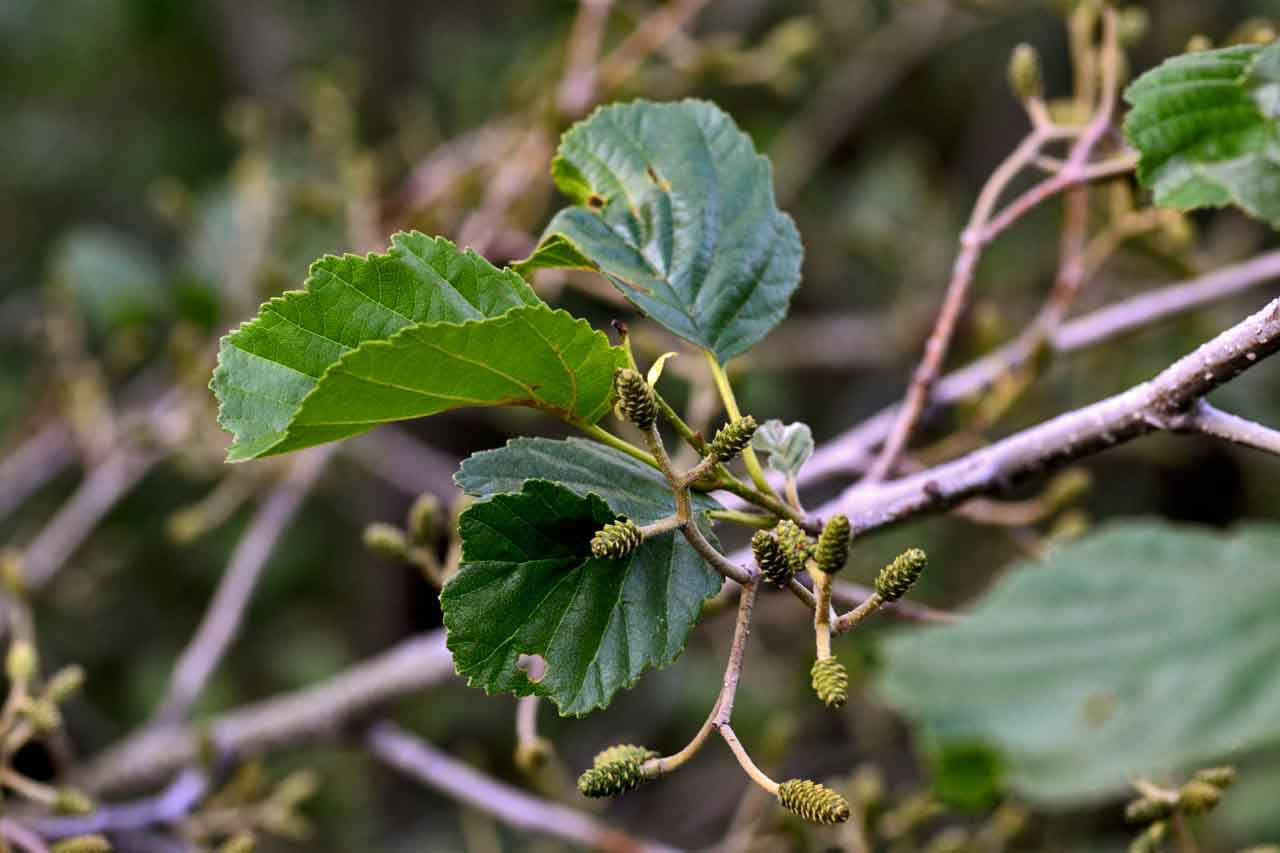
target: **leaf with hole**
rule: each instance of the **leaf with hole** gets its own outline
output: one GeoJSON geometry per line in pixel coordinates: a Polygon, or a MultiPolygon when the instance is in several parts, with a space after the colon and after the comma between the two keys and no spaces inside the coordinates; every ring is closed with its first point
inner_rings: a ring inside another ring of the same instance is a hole
{"type": "Polygon", "coordinates": [[[889,703],[920,723],[926,736],[942,745],[986,743],[1003,757],[1007,783],[1023,795],[1048,805],[1066,806],[1121,793],[1135,774],[1161,777],[1216,763],[1280,740],[1280,633],[1273,624],[1280,604],[1280,572],[1273,571],[1280,544],[1280,525],[1248,526],[1229,535],[1148,521],[1110,525],[1084,540],[1056,549],[1042,562],[1016,565],[961,623],[901,632],[884,644],[884,666],[878,687],[889,703]]]}
{"type": "Polygon", "coordinates": [[[596,531],[618,515],[599,495],[580,495],[562,485],[535,478],[524,482],[520,491],[495,494],[469,507],[459,520],[464,552],[460,569],[440,593],[448,644],[459,673],[487,691],[543,696],[552,700],[562,714],[582,715],[606,706],[618,691],[634,684],[646,669],[668,665],[679,656],[698,617],[703,601],[720,590],[721,578],[670,532],[646,539],[636,551],[620,560],[593,557],[589,542],[596,531]],[[545,673],[535,683],[520,666],[522,657],[537,655],[547,663],[545,673]]]}
{"type": "Polygon", "coordinates": [[[776,207],[770,165],[728,115],[710,103],[688,100],[675,103],[634,102],[601,108],[565,133],[551,169],[558,187],[575,203],[552,219],[536,252],[515,266],[525,272],[545,267],[594,268],[606,276],[636,307],[675,334],[711,352],[722,362],[747,351],[782,320],[799,281],[803,249],[792,219],[776,207]]]}

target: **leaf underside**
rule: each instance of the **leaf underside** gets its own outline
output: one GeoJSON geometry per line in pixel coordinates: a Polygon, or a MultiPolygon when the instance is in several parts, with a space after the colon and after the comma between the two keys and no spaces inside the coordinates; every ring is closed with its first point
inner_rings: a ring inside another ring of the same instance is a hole
{"type": "Polygon", "coordinates": [[[224,337],[211,386],[220,403],[219,422],[235,436],[227,459],[237,461],[285,452],[358,434],[382,422],[431,414],[462,406],[525,405],[541,408],[572,422],[593,422],[607,412],[613,368],[622,364],[623,353],[585,323],[546,306],[516,272],[498,269],[470,251],[462,252],[445,239],[401,232],[386,255],[326,257],[314,264],[305,288],[266,302],[257,318],[224,337]]]}
{"type": "Polygon", "coordinates": [[[593,557],[589,542],[596,530],[616,518],[616,511],[595,494],[580,495],[557,483],[531,478],[516,492],[497,493],[469,507],[459,520],[464,553],[459,571],[440,593],[448,641],[458,672],[487,691],[543,696],[554,701],[562,715],[581,715],[606,706],[618,690],[631,686],[647,668],[672,663],[683,649],[705,599],[719,590],[722,580],[674,532],[647,539],[636,552],[618,561],[593,557]],[[520,666],[524,655],[543,657],[547,670],[538,682],[531,681],[520,666]]]}
{"type": "Polygon", "coordinates": [[[676,103],[633,102],[601,108],[565,133],[551,170],[558,187],[575,203],[554,217],[535,253],[515,267],[523,272],[549,267],[598,269],[639,309],[678,336],[714,353],[721,363],[748,350],[782,320],[799,281],[803,249],[792,219],[776,207],[770,165],[728,115],[710,103],[687,100],[676,103]]]}
{"type": "Polygon", "coordinates": [[[904,632],[886,643],[881,693],[943,744],[985,742],[999,749],[1008,764],[1009,781],[1020,793],[1048,805],[1069,806],[1119,793],[1134,775],[1157,776],[1191,769],[1280,741],[1280,631],[1275,630],[1275,613],[1280,604],[1280,573],[1273,570],[1280,543],[1280,525],[1249,526],[1227,536],[1153,521],[1115,524],[1082,541],[1053,552],[1043,563],[1026,563],[1011,570],[961,624],[904,632]]]}
{"type": "Polygon", "coordinates": [[[1254,216],[1280,227],[1280,132],[1276,120],[1280,115],[1280,48],[1248,45],[1181,55],[1142,75],[1124,94],[1132,108],[1125,121],[1125,135],[1141,154],[1138,175],[1142,184],[1153,189],[1156,204],[1185,210],[1234,204],[1254,216]]]}

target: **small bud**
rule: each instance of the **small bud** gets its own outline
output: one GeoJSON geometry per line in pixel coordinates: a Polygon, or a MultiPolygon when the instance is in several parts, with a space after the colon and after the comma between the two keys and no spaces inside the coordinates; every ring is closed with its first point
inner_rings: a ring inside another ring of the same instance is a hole
{"type": "Polygon", "coordinates": [[[1008,68],[1008,77],[1009,83],[1016,97],[1023,101],[1044,96],[1044,88],[1040,57],[1036,49],[1028,44],[1022,43],[1015,48],[1010,57],[1008,68]]]}
{"type": "Polygon", "coordinates": [[[578,788],[584,796],[597,798],[613,796],[633,790],[643,783],[651,780],[643,773],[642,766],[645,761],[658,757],[657,753],[640,746],[624,744],[609,747],[595,756],[593,767],[581,774],[578,781],[578,788]]]}
{"type": "Polygon", "coordinates": [[[256,848],[256,838],[252,833],[246,832],[240,832],[225,841],[218,850],[218,853],[252,853],[256,848]]]}
{"type": "Polygon", "coordinates": [[[1231,766],[1221,766],[1198,770],[1193,776],[1193,781],[1204,782],[1221,790],[1229,787],[1236,781],[1237,775],[1236,767],[1231,766]]]}
{"type": "Polygon", "coordinates": [[[792,568],[793,573],[799,573],[805,569],[806,562],[811,552],[811,541],[802,529],[795,522],[788,519],[783,519],[775,527],[773,532],[792,568]]]}
{"type": "Polygon", "coordinates": [[[839,708],[846,704],[848,697],[848,675],[844,666],[834,656],[816,660],[811,670],[811,684],[818,698],[829,708],[839,708]]]}
{"type": "Polygon", "coordinates": [[[1185,813],[1192,816],[1205,814],[1215,808],[1220,802],[1222,795],[1221,788],[1206,782],[1194,780],[1185,784],[1179,792],[1178,803],[1179,809],[1185,813]]]}
{"type": "Polygon", "coordinates": [[[1149,14],[1145,9],[1137,6],[1129,6],[1119,10],[1117,18],[1117,35],[1122,45],[1131,46],[1142,40],[1145,36],[1149,28],[1150,19],[1149,14]]]}
{"type": "Polygon", "coordinates": [[[514,762],[517,768],[526,775],[531,775],[546,765],[554,753],[554,748],[551,742],[546,738],[538,737],[531,740],[519,742],[514,754],[514,762]]]}
{"type": "Polygon", "coordinates": [[[1165,818],[1173,814],[1177,808],[1177,803],[1170,800],[1154,797],[1142,797],[1127,803],[1125,811],[1125,819],[1130,823],[1147,823],[1165,818]]]}
{"type": "Polygon", "coordinates": [[[15,640],[10,644],[6,657],[5,669],[7,677],[11,683],[26,685],[35,677],[38,667],[38,658],[34,645],[24,640],[15,640]]]}
{"type": "Polygon", "coordinates": [[[408,540],[403,530],[390,524],[379,522],[374,522],[365,527],[363,534],[363,541],[366,548],[373,552],[389,559],[402,560],[406,559],[408,552],[408,540]]]}
{"type": "Polygon", "coordinates": [[[749,415],[735,420],[719,429],[708,448],[708,452],[722,462],[727,462],[737,457],[750,443],[758,427],[754,417],[749,415]]]}
{"type": "Polygon", "coordinates": [[[636,370],[620,368],[615,372],[614,385],[618,400],[618,407],[624,417],[638,428],[644,430],[652,426],[656,418],[656,406],[651,388],[636,370]]]}
{"type": "Polygon", "coordinates": [[[439,527],[442,516],[442,508],[440,499],[431,493],[424,493],[415,500],[408,513],[407,522],[407,530],[410,537],[416,544],[426,544],[435,541],[439,534],[439,527]]]}
{"type": "Polygon", "coordinates": [[[850,818],[850,807],[844,797],[829,788],[810,780],[792,779],[780,784],[777,793],[778,799],[783,808],[811,822],[829,825],[843,823],[850,818]]]}
{"type": "Polygon", "coordinates": [[[609,523],[596,533],[591,541],[591,549],[594,556],[603,559],[622,559],[636,550],[643,541],[643,535],[639,527],[629,519],[623,518],[618,521],[609,523]]]}
{"type": "Polygon", "coordinates": [[[927,564],[927,557],[924,551],[917,548],[906,550],[880,572],[876,580],[876,591],[887,603],[900,599],[913,585],[927,564]]]}
{"type": "Polygon", "coordinates": [[[815,554],[815,559],[819,570],[827,574],[835,574],[847,563],[850,538],[850,524],[846,515],[836,515],[826,522],[818,539],[815,554]]]}
{"type": "Polygon", "coordinates": [[[763,579],[772,585],[778,587],[786,586],[793,573],[792,565],[775,536],[768,531],[760,530],[754,533],[751,542],[752,552],[763,579]]]}
{"type": "Polygon", "coordinates": [[[1201,34],[1194,34],[1188,41],[1184,49],[1184,53],[1196,53],[1211,50],[1213,47],[1213,42],[1207,35],[1201,34]]]}
{"type": "Polygon", "coordinates": [[[93,812],[96,806],[92,799],[80,790],[68,786],[57,789],[53,808],[58,814],[77,815],[83,815],[93,812]]]}
{"type": "Polygon", "coordinates": [[[1148,827],[1132,842],[1129,848],[1129,853],[1159,853],[1168,831],[1168,825],[1163,821],[1157,821],[1148,827]]]}
{"type": "Polygon", "coordinates": [[[19,706],[19,710],[39,733],[46,734],[54,731],[62,726],[62,714],[54,703],[42,699],[37,701],[26,701],[19,706]]]}
{"type": "Polygon", "coordinates": [[[62,668],[54,674],[45,687],[44,698],[56,704],[62,704],[81,689],[85,680],[85,672],[83,668],[73,664],[62,668]]]}
{"type": "Polygon", "coordinates": [[[62,840],[55,843],[49,848],[51,853],[111,853],[113,848],[108,840],[103,835],[82,835],[62,840]]]}

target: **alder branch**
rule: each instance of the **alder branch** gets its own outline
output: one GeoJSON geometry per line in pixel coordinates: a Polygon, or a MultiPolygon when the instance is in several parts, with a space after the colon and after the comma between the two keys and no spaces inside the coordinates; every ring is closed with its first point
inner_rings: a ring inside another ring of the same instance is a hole
{"type": "Polygon", "coordinates": [[[44,424],[22,442],[0,462],[0,482],[6,485],[0,490],[0,519],[5,518],[45,485],[64,471],[76,458],[73,433],[63,420],[53,419],[44,424]]]}
{"type": "Polygon", "coordinates": [[[454,676],[453,660],[445,645],[443,630],[436,630],[410,638],[320,684],[252,704],[216,717],[206,725],[169,724],[138,731],[121,743],[90,759],[77,775],[76,783],[98,795],[158,783],[197,760],[202,733],[207,733],[221,749],[235,755],[250,754],[334,733],[351,719],[393,699],[440,683],[454,676]]]}
{"type": "MultiPolygon", "coordinates": [[[[1067,321],[1051,333],[1047,344],[1055,354],[1066,354],[1096,346],[1162,321],[1194,310],[1280,278],[1280,250],[1276,250],[1176,285],[1169,285],[1067,321]]],[[[851,473],[868,464],[868,450],[884,439],[896,418],[900,403],[884,409],[821,446],[800,473],[799,482],[803,488],[837,473],[851,473]]],[[[1030,340],[1020,339],[940,379],[931,398],[932,405],[950,405],[979,393],[997,378],[1028,363],[1036,354],[1030,340]]]]}
{"type": "Polygon", "coordinates": [[[518,830],[567,840],[591,849],[634,851],[638,853],[673,853],[674,848],[656,841],[629,836],[584,813],[535,796],[502,783],[456,760],[390,722],[382,721],[372,726],[365,740],[371,753],[381,762],[457,801],[488,814],[518,830]]]}
{"type": "Polygon", "coordinates": [[[900,480],[860,489],[856,485],[816,511],[820,517],[843,511],[849,516],[853,532],[861,533],[889,525],[916,515],[948,508],[971,496],[999,489],[1023,477],[1101,451],[1150,432],[1161,430],[1213,389],[1230,380],[1280,349],[1280,298],[1181,359],[1149,381],[1110,398],[1056,418],[957,459],[900,480]]]}
{"type": "Polygon", "coordinates": [[[213,598],[194,636],[178,658],[166,695],[155,713],[154,722],[160,724],[178,721],[185,718],[238,634],[246,611],[263,570],[279,542],[332,457],[336,445],[328,445],[300,453],[287,476],[271,490],[255,513],[244,535],[239,539],[213,598]]]}
{"type": "Polygon", "coordinates": [[[1217,409],[1201,398],[1186,412],[1167,418],[1162,427],[1174,433],[1198,433],[1224,439],[1233,443],[1275,455],[1280,455],[1280,432],[1255,422],[1217,409]]]}

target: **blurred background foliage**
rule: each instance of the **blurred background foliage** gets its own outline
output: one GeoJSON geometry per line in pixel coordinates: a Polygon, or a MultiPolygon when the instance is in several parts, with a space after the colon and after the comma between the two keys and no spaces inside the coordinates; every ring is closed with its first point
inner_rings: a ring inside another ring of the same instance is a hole
{"type": "MultiPolygon", "coordinates": [[[[173,382],[190,393],[181,445],[121,499],[36,601],[37,631],[45,658],[84,664],[90,682],[68,709],[69,731],[82,754],[115,741],[149,715],[250,517],[252,499],[288,463],[254,462],[226,475],[207,382],[215,337],[252,314],[260,300],[302,283],[309,263],[323,253],[383,248],[392,230],[409,226],[478,246],[497,263],[524,255],[558,201],[545,170],[556,135],[582,110],[559,87],[578,4],[556,0],[457,3],[183,0],[5,0],[0,12],[0,445],[10,452],[55,418],[72,424],[75,451],[34,484],[0,483],[26,498],[0,521],[0,542],[29,543],[117,438],[150,441],[131,408],[173,382]],[[221,488],[227,511],[180,514],[221,488]]],[[[788,323],[738,370],[744,408],[759,416],[807,420],[820,442],[899,396],[937,308],[965,216],[981,181],[1026,131],[1026,118],[1004,85],[1007,54],[1021,40],[1040,48],[1050,94],[1067,92],[1070,72],[1063,24],[1052,3],[859,0],[717,0],[631,72],[601,83],[604,99],[702,97],[720,102],[774,159],[782,205],[795,216],[806,244],[805,278],[788,323]]],[[[337,456],[272,557],[242,633],[197,709],[200,716],[320,680],[409,633],[440,624],[433,590],[415,573],[362,549],[360,530],[374,520],[399,520],[419,490],[454,499],[447,477],[452,461],[511,436],[555,430],[531,411],[461,411],[404,427],[337,456]]],[[[936,751],[869,693],[833,715],[808,698],[808,624],[773,598],[765,602],[739,702],[740,732],[780,774],[845,778],[907,806],[932,790],[955,806],[941,818],[924,806],[916,835],[903,828],[892,850],[945,849],[945,828],[1023,821],[1020,807],[991,812],[1003,798],[999,762],[984,748],[936,751]]],[[[1096,486],[1070,510],[1019,536],[950,516],[917,522],[860,543],[852,570],[863,581],[904,545],[923,545],[936,559],[916,594],[941,607],[967,603],[1034,540],[1073,535],[1100,520],[1144,514],[1217,526],[1275,516],[1280,484],[1268,462],[1208,439],[1152,437],[1087,462],[1096,486]]],[[[269,843],[266,850],[434,850],[559,849],[555,843],[521,838],[395,777],[341,741],[270,756],[272,774],[306,766],[320,774],[308,841],[269,843]]],[[[568,769],[580,769],[601,746],[622,740],[675,749],[696,727],[715,696],[730,620],[711,616],[677,666],[650,675],[606,712],[584,720],[542,718],[568,769]]],[[[999,435],[1139,382],[1258,303],[1256,292],[1104,347],[1062,359],[986,435],[999,435]]],[[[961,364],[1015,335],[1039,307],[1056,271],[1059,204],[1032,215],[986,254],[953,364],[961,364]]],[[[1156,232],[1126,244],[1088,285],[1078,311],[1250,256],[1272,240],[1264,227],[1225,211],[1196,217],[1189,233],[1156,232]]],[[[695,848],[717,842],[732,815],[757,812],[727,751],[711,749],[679,775],[608,806],[617,823],[695,848]]],[[[513,703],[451,683],[397,704],[397,715],[439,746],[512,780],[513,703]]],[[[1280,17],[1276,0],[1166,0],[1146,4],[1151,26],[1129,52],[1135,72],[1181,50],[1195,33],[1228,42],[1243,24],[1280,17]]],[[[1253,758],[1206,839],[1206,850],[1229,849],[1280,837],[1280,752],[1253,758]]],[[[1120,850],[1128,843],[1120,802],[1028,815],[1012,850],[1120,850]]],[[[538,281],[542,294],[604,326],[629,312],[596,282],[563,274],[538,281]]],[[[1280,377],[1262,368],[1219,393],[1224,406],[1267,423],[1280,423],[1280,377]]],[[[859,684],[880,665],[879,641],[899,626],[880,618],[839,645],[859,684]]],[[[604,37],[607,50],[657,8],[641,0],[615,3],[604,37]]],[[[852,841],[789,824],[771,843],[811,850],[852,841]]],[[[672,385],[681,402],[711,418],[705,385],[672,385]]],[[[643,325],[636,338],[648,358],[672,346],[643,325]]],[[[930,426],[937,439],[974,414],[963,407],[930,426]]]]}

